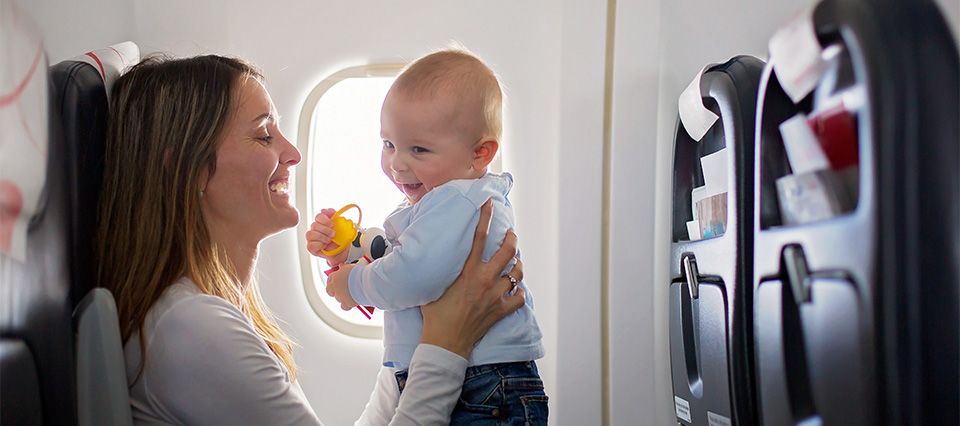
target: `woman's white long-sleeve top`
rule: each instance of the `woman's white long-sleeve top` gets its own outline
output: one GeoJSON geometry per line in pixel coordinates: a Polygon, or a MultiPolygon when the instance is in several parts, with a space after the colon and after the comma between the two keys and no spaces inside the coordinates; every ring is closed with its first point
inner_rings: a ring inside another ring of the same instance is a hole
{"type": "MultiPolygon", "coordinates": [[[[238,309],[221,298],[204,294],[187,278],[182,278],[166,290],[150,310],[143,326],[146,362],[140,372],[142,357],[138,333],[130,337],[124,348],[131,403],[135,424],[142,425],[314,425],[322,424],[305,397],[298,383],[289,379],[286,369],[255,330],[249,319],[238,309]]],[[[390,425],[408,425],[447,424],[462,387],[467,361],[457,355],[436,346],[421,345],[414,356],[407,385],[390,425]]]]}

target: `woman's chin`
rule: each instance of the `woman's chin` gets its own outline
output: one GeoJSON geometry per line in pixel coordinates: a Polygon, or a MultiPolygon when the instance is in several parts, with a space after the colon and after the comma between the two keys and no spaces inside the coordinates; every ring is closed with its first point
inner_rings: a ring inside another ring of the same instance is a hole
{"type": "Polygon", "coordinates": [[[275,214],[274,218],[267,223],[273,224],[269,232],[269,236],[297,226],[300,219],[300,215],[298,210],[292,206],[286,206],[280,208],[275,214]]]}
{"type": "Polygon", "coordinates": [[[292,228],[298,225],[300,219],[300,215],[298,210],[295,207],[291,206],[284,212],[284,229],[292,228]]]}

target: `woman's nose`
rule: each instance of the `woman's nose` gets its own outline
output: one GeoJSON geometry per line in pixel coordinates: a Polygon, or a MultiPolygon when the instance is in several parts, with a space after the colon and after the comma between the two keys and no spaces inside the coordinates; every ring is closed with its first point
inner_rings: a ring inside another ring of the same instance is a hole
{"type": "Polygon", "coordinates": [[[300,152],[297,147],[284,137],[283,139],[285,143],[285,148],[280,157],[280,161],[281,163],[291,167],[297,165],[301,161],[302,157],[300,152]]]}

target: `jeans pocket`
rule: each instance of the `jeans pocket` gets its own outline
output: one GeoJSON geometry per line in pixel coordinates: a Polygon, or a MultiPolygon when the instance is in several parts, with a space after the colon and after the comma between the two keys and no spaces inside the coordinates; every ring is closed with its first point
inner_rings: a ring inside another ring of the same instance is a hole
{"type": "Polygon", "coordinates": [[[524,410],[525,422],[525,426],[543,426],[547,425],[548,415],[548,395],[528,395],[519,397],[524,410]]]}
{"type": "Polygon", "coordinates": [[[481,372],[467,375],[460,398],[451,416],[451,425],[546,425],[547,413],[547,398],[542,381],[536,371],[534,364],[521,362],[478,367],[481,372]]]}
{"type": "Polygon", "coordinates": [[[503,402],[503,382],[500,376],[495,372],[491,372],[472,377],[466,380],[463,387],[458,405],[462,405],[467,408],[483,411],[489,411],[490,409],[499,407],[503,402]]]}
{"type": "Polygon", "coordinates": [[[486,383],[482,386],[476,382],[473,386],[465,386],[460,398],[451,414],[450,426],[469,425],[498,425],[504,413],[502,407],[503,402],[501,382],[497,376],[496,384],[486,383]]]}
{"type": "Polygon", "coordinates": [[[504,379],[504,389],[505,397],[511,407],[510,424],[520,424],[528,426],[546,426],[548,415],[548,397],[545,393],[544,386],[541,378],[537,376],[529,376],[525,377],[513,377],[504,379]]]}

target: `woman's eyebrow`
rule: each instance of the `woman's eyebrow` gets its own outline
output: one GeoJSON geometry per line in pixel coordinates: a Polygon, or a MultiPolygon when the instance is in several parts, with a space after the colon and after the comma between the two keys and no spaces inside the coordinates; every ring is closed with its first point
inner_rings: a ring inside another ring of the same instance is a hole
{"type": "Polygon", "coordinates": [[[252,120],[252,122],[258,124],[264,121],[264,120],[271,121],[276,121],[279,119],[272,114],[273,113],[267,112],[257,116],[257,117],[252,120]]]}

